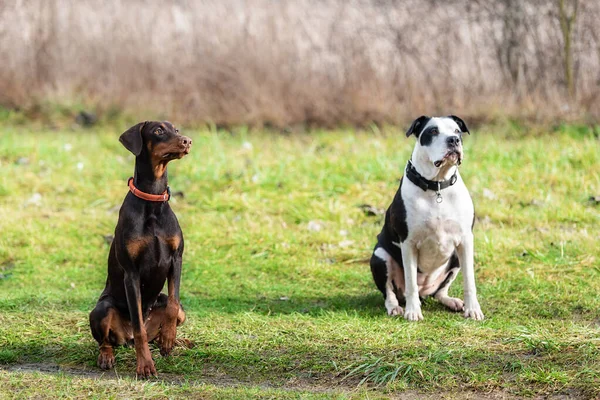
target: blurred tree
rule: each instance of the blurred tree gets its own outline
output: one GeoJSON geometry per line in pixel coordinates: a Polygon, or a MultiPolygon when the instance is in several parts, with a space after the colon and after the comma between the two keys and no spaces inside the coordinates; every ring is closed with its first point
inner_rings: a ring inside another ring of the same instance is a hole
{"type": "Polygon", "coordinates": [[[563,61],[565,82],[569,96],[573,98],[575,94],[575,89],[573,75],[573,64],[572,43],[573,27],[576,19],[579,0],[558,0],[559,4],[559,14],[560,26],[563,39],[563,61]],[[570,11],[566,9],[570,7],[570,11]],[[570,3],[570,6],[566,3],[570,3]]]}

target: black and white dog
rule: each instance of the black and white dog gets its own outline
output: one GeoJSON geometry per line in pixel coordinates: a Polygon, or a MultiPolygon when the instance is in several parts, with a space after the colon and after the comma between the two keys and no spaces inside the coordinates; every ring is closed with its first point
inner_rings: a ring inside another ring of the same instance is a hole
{"type": "Polygon", "coordinates": [[[452,311],[464,311],[464,317],[479,320],[484,318],[476,294],[473,259],[473,238],[474,208],[471,198],[458,170],[463,158],[462,133],[470,133],[463,120],[453,115],[448,117],[432,117],[422,116],[415,120],[407,131],[406,136],[415,135],[417,140],[411,159],[407,164],[404,176],[393,200],[386,212],[384,226],[378,238],[370,263],[374,281],[384,296],[387,313],[391,316],[403,315],[409,321],[423,320],[420,298],[433,296],[452,311]],[[448,290],[461,268],[463,273],[464,299],[449,297],[448,290]],[[405,300],[405,311],[399,306],[401,300],[405,300]]]}

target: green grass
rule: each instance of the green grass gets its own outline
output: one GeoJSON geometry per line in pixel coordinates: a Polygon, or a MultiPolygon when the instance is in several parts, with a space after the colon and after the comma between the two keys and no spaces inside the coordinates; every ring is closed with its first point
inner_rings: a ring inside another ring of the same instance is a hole
{"type": "MultiPolygon", "coordinates": [[[[465,139],[466,155],[461,171],[476,206],[475,257],[479,299],[487,320],[478,323],[449,312],[430,298],[423,303],[424,322],[412,323],[388,317],[370,275],[368,261],[383,217],[366,215],[360,206],[365,203],[382,209],[388,207],[414,143],[399,131],[373,132],[325,131],[291,137],[241,129],[234,132],[185,131],[195,140],[191,155],[169,166],[171,190],[185,193],[171,202],[186,236],[181,297],[189,318],[178,332],[196,343],[193,349],[178,348],[167,359],[152,350],[160,378],[146,382],[135,380],[135,356],[132,348],[118,349],[116,373],[101,374],[95,365],[97,350],[86,320],[104,285],[108,247],[104,235],[112,235],[134,159],[118,142],[119,129],[34,131],[13,124],[0,133],[0,397],[121,397],[278,398],[373,398],[421,393],[436,399],[440,392],[459,396],[472,392],[525,396],[559,394],[585,398],[600,396],[600,277],[598,235],[600,206],[588,202],[589,196],[600,195],[600,143],[589,128],[562,126],[551,132],[531,132],[508,126],[482,127],[465,139]]],[[[461,296],[460,278],[452,287],[451,294],[461,296]]]]}

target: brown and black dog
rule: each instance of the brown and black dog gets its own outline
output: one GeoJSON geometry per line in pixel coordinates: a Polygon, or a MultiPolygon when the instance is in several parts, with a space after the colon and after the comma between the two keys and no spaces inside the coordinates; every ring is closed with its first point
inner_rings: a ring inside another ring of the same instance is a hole
{"type": "Polygon", "coordinates": [[[110,369],[116,364],[112,347],[134,343],[137,360],[137,375],[144,378],[157,374],[148,343],[156,339],[162,356],[166,356],[172,351],[176,336],[176,327],[186,319],[179,298],[180,282],[184,244],[182,232],[177,219],[168,202],[170,195],[167,183],[167,162],[181,158],[190,152],[192,142],[190,138],[181,135],[170,122],[146,122],[134,125],[120,136],[120,142],[135,155],[135,176],[128,181],[129,189],[119,212],[119,217],[108,258],[108,275],[105,288],[90,316],[90,325],[93,336],[99,344],[98,366],[103,369],[110,369]],[[168,280],[168,296],[160,291],[168,280]]]}

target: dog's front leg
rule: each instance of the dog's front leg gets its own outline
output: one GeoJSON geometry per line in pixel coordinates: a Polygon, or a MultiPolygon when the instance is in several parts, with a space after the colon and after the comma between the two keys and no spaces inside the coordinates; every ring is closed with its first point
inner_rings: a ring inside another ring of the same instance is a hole
{"type": "Polygon", "coordinates": [[[474,273],[473,248],[473,234],[468,234],[457,247],[457,251],[460,265],[462,269],[464,293],[464,317],[479,320],[484,320],[484,315],[481,310],[477,297],[474,273]]]}
{"type": "Polygon", "coordinates": [[[179,294],[180,290],[180,284],[182,264],[183,243],[181,247],[177,252],[177,253],[173,258],[173,262],[167,278],[168,282],[168,298],[166,308],[165,319],[161,327],[160,336],[160,348],[162,357],[170,354],[174,345],[176,337],[177,319],[180,312],[180,298],[179,294]]]}
{"type": "Polygon", "coordinates": [[[134,344],[136,353],[137,363],[136,373],[139,377],[146,378],[156,374],[156,370],[149,348],[146,329],[143,319],[142,304],[140,289],[140,281],[139,276],[135,273],[130,272],[125,274],[124,282],[129,312],[134,335],[134,344]]]}
{"type": "Polygon", "coordinates": [[[414,321],[423,320],[423,316],[421,310],[417,280],[417,250],[413,245],[406,241],[400,245],[402,254],[405,282],[405,291],[406,305],[404,313],[404,318],[410,321],[414,321]]]}

